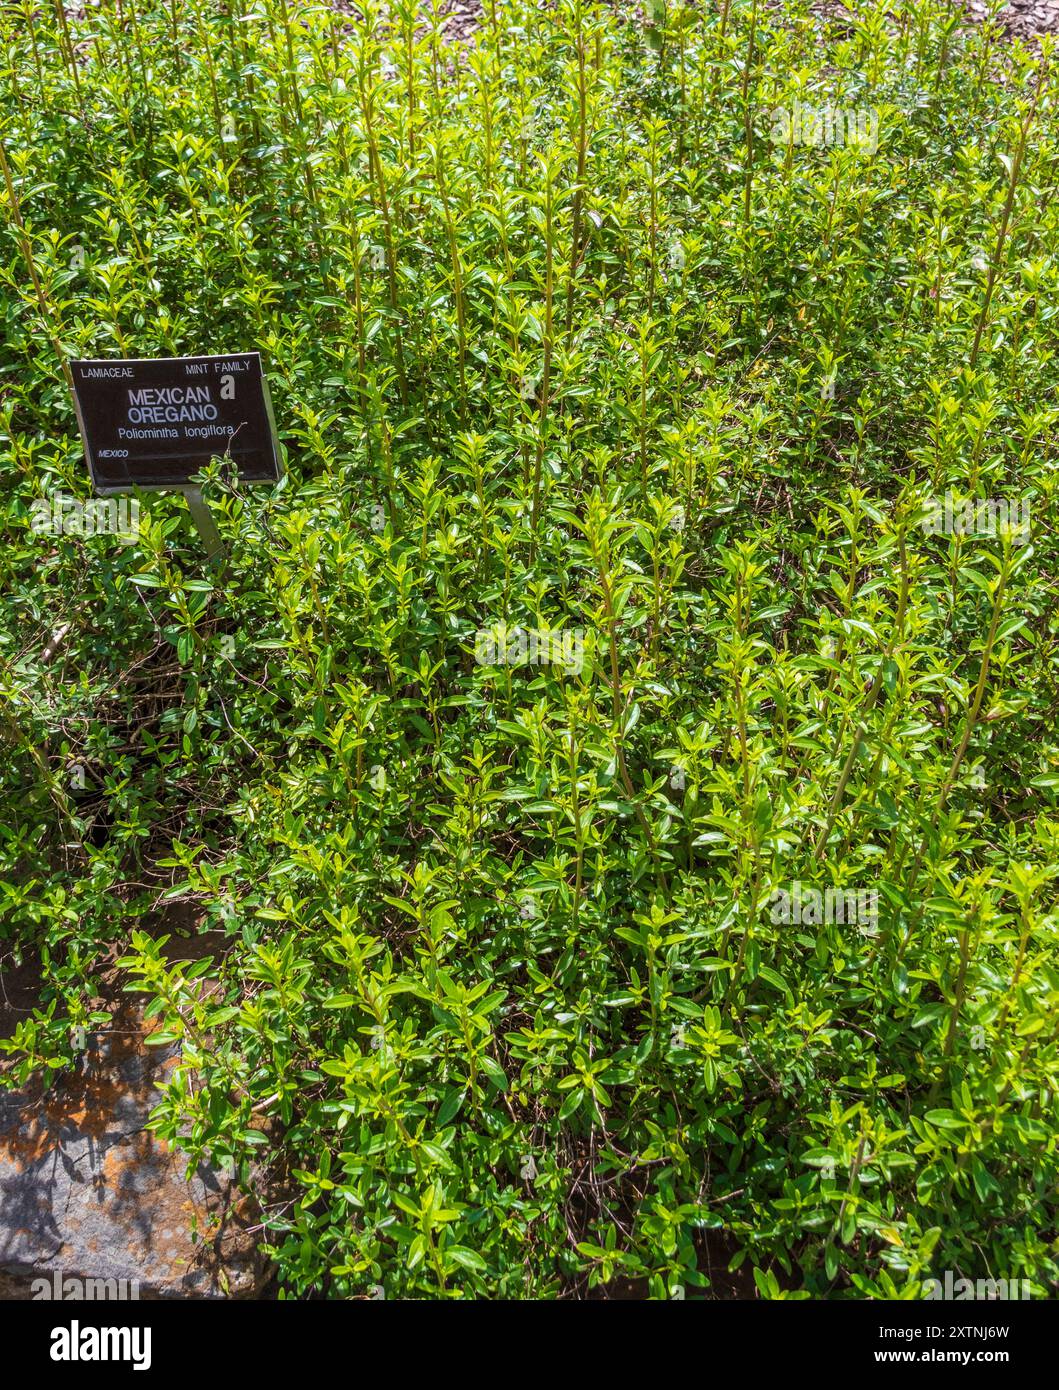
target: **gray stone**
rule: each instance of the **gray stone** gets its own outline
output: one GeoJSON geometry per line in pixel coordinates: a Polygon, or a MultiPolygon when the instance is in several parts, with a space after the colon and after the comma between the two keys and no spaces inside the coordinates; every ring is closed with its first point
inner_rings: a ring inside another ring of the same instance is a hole
{"type": "Polygon", "coordinates": [[[80,1071],[61,1076],[47,1092],[36,1086],[0,1094],[0,1277],[0,1296],[29,1296],[18,1289],[40,1276],[137,1281],[140,1298],[246,1296],[255,1292],[261,1272],[250,1233],[248,1205],[221,1175],[203,1166],[186,1181],[186,1160],[146,1129],[147,1118],[174,1057],[173,1048],[145,1046],[143,1020],[136,1009],[124,1003],[112,1015],[111,1026],[92,1036],[80,1071]]]}

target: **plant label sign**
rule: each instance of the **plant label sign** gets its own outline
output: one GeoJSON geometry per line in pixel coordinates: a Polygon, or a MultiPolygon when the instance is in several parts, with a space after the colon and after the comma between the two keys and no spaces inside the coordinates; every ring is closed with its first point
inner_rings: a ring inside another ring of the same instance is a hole
{"type": "Polygon", "coordinates": [[[76,411],[94,488],[99,494],[144,490],[186,490],[193,487],[192,477],[214,457],[230,460],[236,480],[243,483],[278,483],[280,476],[280,457],[271,405],[259,352],[211,356],[129,360],[73,360],[70,365],[76,411]]]}

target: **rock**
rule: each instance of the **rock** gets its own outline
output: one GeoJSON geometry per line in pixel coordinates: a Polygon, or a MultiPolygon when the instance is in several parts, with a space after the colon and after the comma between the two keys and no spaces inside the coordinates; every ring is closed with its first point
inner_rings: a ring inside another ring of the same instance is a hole
{"type": "Polygon", "coordinates": [[[17,1289],[40,1277],[137,1281],[140,1298],[249,1296],[258,1288],[261,1272],[250,1234],[247,1204],[220,1173],[203,1166],[186,1181],[186,1160],[145,1128],[160,1083],[175,1060],[173,1047],[145,1047],[143,1015],[125,1002],[113,1011],[110,1026],[90,1036],[80,1071],[61,1076],[46,1093],[38,1085],[0,1094],[0,1277],[0,1291],[9,1296],[32,1296],[17,1289]]]}

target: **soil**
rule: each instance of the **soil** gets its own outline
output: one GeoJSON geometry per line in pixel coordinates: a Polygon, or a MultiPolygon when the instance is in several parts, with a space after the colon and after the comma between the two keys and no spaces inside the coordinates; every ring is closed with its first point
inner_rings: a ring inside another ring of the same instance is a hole
{"type": "MultiPolygon", "coordinates": [[[[1031,39],[1043,33],[1059,32],[1059,0],[1010,0],[998,18],[1008,36],[1031,39]]],[[[967,6],[971,19],[979,23],[987,17],[988,6],[980,0],[968,0],[967,6]]]]}

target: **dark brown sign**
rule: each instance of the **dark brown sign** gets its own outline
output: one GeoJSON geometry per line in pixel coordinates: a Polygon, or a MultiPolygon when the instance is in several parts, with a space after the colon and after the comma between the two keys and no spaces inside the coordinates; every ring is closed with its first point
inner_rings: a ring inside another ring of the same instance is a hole
{"type": "Polygon", "coordinates": [[[230,460],[237,480],[244,483],[278,483],[281,465],[272,411],[259,352],[215,356],[132,360],[83,360],[70,363],[78,421],[96,493],[187,488],[193,476],[214,457],[230,460]]]}

